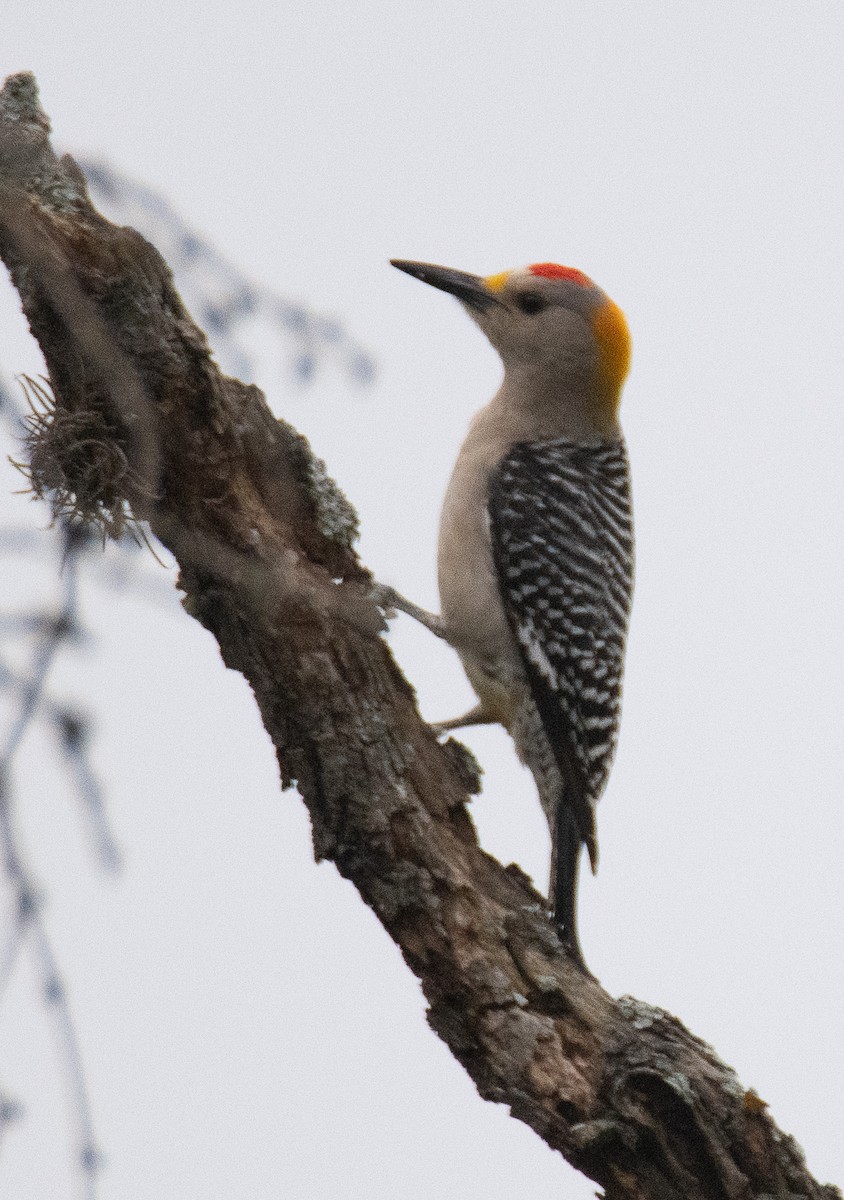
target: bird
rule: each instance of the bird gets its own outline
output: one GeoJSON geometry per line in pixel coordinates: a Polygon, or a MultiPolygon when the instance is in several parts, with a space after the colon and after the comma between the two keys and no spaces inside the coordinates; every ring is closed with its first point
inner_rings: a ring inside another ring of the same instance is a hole
{"type": "Polygon", "coordinates": [[[501,723],[511,735],[520,758],[532,772],[550,832],[552,848],[549,899],[561,941],[575,964],[587,971],[579,939],[576,910],[579,861],[584,845],[594,873],[598,858],[595,807],[607,784],[619,733],[623,668],[633,589],[634,549],[629,464],[618,413],[631,355],[631,340],[624,312],[585,274],[575,268],[544,262],[486,277],[414,260],[391,259],[393,267],[457,298],[499,355],[505,372],[499,390],[472,420],[447,487],[439,528],[438,569],[441,615],[428,614],[390,589],[390,605],[411,613],[455,648],[479,702],[468,714],[439,724],[441,733],[470,724],[501,723]]]}

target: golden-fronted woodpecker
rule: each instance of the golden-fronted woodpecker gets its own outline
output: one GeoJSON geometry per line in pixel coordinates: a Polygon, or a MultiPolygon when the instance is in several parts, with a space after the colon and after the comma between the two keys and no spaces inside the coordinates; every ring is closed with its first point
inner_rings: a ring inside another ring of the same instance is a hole
{"type": "Polygon", "coordinates": [[[505,377],[496,395],[473,419],[447,489],[440,525],[438,567],[442,618],[430,617],[393,593],[393,603],[420,618],[455,647],[480,702],[467,716],[443,723],[442,729],[499,721],[509,730],[520,756],[533,773],[552,837],[551,899],[560,933],[575,960],[583,965],[576,925],[577,872],[581,845],[586,845],[593,871],[598,863],[594,808],[607,782],[618,736],[623,665],[633,582],[633,539],[628,460],[618,418],[620,395],[630,361],[630,338],[623,313],[591,279],[575,269],[549,263],[484,277],[428,264],[393,259],[395,267],[458,298],[501,356],[505,377]]]}

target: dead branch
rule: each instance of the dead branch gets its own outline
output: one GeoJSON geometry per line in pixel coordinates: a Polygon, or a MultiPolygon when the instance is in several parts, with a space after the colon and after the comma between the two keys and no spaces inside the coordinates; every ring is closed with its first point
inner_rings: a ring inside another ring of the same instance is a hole
{"type": "Polygon", "coordinates": [[[81,173],[70,158],[56,159],[32,75],[9,78],[0,96],[0,249],[48,366],[55,407],[39,417],[31,458],[33,486],[73,498],[78,517],[112,532],[122,514],[146,521],[179,561],[186,609],[216,636],[225,663],[247,677],[277,751],[283,786],[297,785],[312,817],[315,856],[330,859],[373,909],[421,982],[429,1005],[428,1021],[473,1078],[482,1097],[502,1103],[616,1200],[760,1200],[764,1197],[841,1198],[837,1188],[821,1185],[808,1173],[801,1150],[713,1051],[668,1013],[628,998],[616,1001],[566,960],[540,897],[516,867],[504,867],[480,849],[466,806],[468,791],[478,786],[468,757],[453,742],[441,747],[417,713],[413,694],[379,635],[382,619],[367,597],[369,577],[353,552],[354,514],[297,432],[273,418],[259,390],[220,375],[203,334],[185,312],[163,259],[135,231],[110,225],[92,208],[81,173]],[[96,448],[96,472],[77,444],[81,436],[96,448]]]}

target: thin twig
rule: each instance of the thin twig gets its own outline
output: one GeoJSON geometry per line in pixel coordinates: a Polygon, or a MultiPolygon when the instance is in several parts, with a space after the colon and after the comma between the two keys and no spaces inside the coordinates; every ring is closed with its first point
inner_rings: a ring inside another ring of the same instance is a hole
{"type": "Polygon", "coordinates": [[[10,782],[13,759],[32,723],[44,694],[48,674],[60,646],[77,626],[77,555],[82,545],[69,527],[64,530],[63,597],[58,616],[48,625],[36,651],[31,671],[23,687],[19,688],[19,704],[0,757],[0,837],[6,872],[15,896],[17,913],[16,929],[7,948],[0,977],[0,995],[11,974],[19,954],[30,938],[44,995],[54,1014],[71,1109],[77,1128],[79,1163],[86,1200],[94,1200],[99,1156],[95,1147],[91,1110],[76,1028],[34,885],[27,869],[14,825],[10,782]]]}

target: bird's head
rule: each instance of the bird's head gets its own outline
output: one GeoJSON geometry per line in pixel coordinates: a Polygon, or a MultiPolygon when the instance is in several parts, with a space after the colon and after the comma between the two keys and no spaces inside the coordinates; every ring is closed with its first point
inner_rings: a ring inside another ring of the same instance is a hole
{"type": "Polygon", "coordinates": [[[631,341],[623,311],[590,279],[578,270],[548,262],[485,277],[430,264],[401,260],[390,260],[399,269],[458,298],[501,356],[506,372],[525,378],[546,389],[563,388],[567,391],[596,397],[615,416],[630,361],[631,341]]]}

